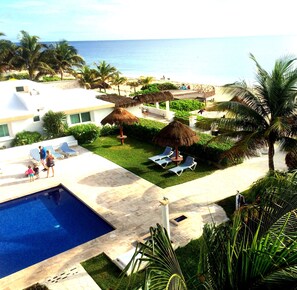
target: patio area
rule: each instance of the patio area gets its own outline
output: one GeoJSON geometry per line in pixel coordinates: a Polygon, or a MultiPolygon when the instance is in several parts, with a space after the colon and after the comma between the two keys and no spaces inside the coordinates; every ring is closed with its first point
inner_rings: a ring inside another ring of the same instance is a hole
{"type": "Polygon", "coordinates": [[[148,233],[150,227],[162,222],[160,202],[164,196],[169,198],[169,203],[170,220],[184,214],[188,218],[182,222],[178,226],[171,224],[171,236],[175,247],[182,246],[201,235],[203,226],[207,222],[215,221],[219,223],[227,219],[223,210],[219,206],[205,202],[200,203],[201,195],[194,194],[198,189],[197,185],[190,185],[191,190],[186,186],[177,190],[173,188],[162,189],[107,160],[77,145],[74,150],[79,151],[79,155],[56,161],[55,172],[55,177],[46,179],[46,173],[41,172],[40,179],[31,182],[23,175],[30,161],[28,156],[8,160],[1,164],[0,184],[1,188],[0,203],[61,184],[65,186],[116,228],[114,231],[13,274],[0,279],[0,289],[21,289],[38,282],[47,284],[52,289],[99,289],[80,265],[81,262],[99,254],[105,252],[112,260],[131,249],[135,242],[148,233]]]}

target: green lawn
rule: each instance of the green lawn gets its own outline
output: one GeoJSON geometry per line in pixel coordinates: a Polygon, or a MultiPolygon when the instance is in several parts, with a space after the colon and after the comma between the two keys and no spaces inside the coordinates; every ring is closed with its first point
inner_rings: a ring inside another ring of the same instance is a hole
{"type": "Polygon", "coordinates": [[[108,136],[106,137],[99,137],[96,141],[91,144],[84,145],[85,148],[115,163],[141,177],[162,188],[172,186],[206,176],[213,172],[215,168],[198,162],[198,164],[195,171],[187,170],[180,176],[171,173],[167,170],[175,165],[170,164],[165,170],[147,159],[150,157],[162,153],[164,148],[137,140],[129,137],[125,140],[125,144],[122,146],[116,136],[108,136]]]}

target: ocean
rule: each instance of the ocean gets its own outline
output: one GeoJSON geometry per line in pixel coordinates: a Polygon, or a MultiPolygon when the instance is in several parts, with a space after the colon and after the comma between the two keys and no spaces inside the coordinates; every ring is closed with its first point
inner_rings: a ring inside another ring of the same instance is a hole
{"type": "Polygon", "coordinates": [[[98,63],[104,60],[114,66],[121,72],[123,76],[129,77],[152,76],[158,79],[164,77],[172,81],[190,82],[204,84],[223,85],[227,83],[244,80],[251,84],[255,81],[256,66],[249,56],[251,52],[263,68],[270,72],[274,64],[276,59],[286,55],[297,55],[297,36],[254,36],[248,37],[208,38],[186,39],[139,40],[90,41],[69,41],[69,44],[73,45],[89,66],[94,67],[94,63],[98,63]]]}

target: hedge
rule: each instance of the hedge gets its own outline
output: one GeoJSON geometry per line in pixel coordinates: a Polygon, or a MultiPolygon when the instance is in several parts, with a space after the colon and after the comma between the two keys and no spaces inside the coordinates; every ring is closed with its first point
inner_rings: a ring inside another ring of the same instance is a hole
{"type": "MultiPolygon", "coordinates": [[[[236,161],[221,157],[224,152],[232,147],[233,142],[208,142],[213,138],[211,135],[203,133],[196,133],[199,137],[199,141],[191,146],[189,147],[180,147],[179,149],[183,155],[190,155],[204,162],[210,163],[218,167],[225,167],[234,165],[242,162],[242,159],[234,160],[236,161]]],[[[125,125],[124,128],[125,131],[128,135],[146,142],[153,143],[152,141],[155,135],[158,134],[161,129],[167,125],[157,121],[148,120],[144,119],[140,119],[139,123],[131,125],[125,125]]]]}

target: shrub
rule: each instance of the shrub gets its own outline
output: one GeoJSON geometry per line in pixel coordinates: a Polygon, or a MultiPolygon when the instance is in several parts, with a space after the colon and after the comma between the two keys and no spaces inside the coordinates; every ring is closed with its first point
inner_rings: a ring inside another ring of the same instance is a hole
{"type": "Polygon", "coordinates": [[[105,136],[117,134],[115,133],[118,131],[118,127],[116,126],[112,126],[107,124],[100,128],[100,136],[105,136]]]}
{"type": "Polygon", "coordinates": [[[68,126],[66,120],[66,114],[63,112],[58,112],[48,111],[43,117],[43,128],[46,134],[49,139],[65,136],[67,133],[68,126]]]}
{"type": "Polygon", "coordinates": [[[166,90],[175,90],[179,88],[175,85],[169,82],[165,82],[167,83],[157,83],[146,85],[141,88],[141,90],[146,90],[151,88],[152,87],[156,87],[159,91],[166,90]]]}
{"type": "Polygon", "coordinates": [[[93,142],[98,136],[99,138],[100,131],[99,127],[98,127],[94,124],[80,124],[82,125],[77,125],[70,128],[68,130],[71,136],[72,134],[76,140],[77,140],[79,144],[85,144],[93,142]]]}
{"type": "Polygon", "coordinates": [[[43,82],[60,81],[62,79],[58,76],[43,76],[42,81],[43,82]]]}
{"type": "Polygon", "coordinates": [[[17,80],[25,79],[29,79],[29,74],[27,73],[12,73],[14,74],[10,74],[4,78],[8,79],[6,80],[13,79],[19,79],[17,80]]]}
{"type": "Polygon", "coordinates": [[[11,144],[12,147],[26,145],[36,143],[42,140],[43,140],[43,138],[41,134],[38,132],[25,131],[17,133],[14,139],[11,144]]]}
{"type": "Polygon", "coordinates": [[[285,161],[287,166],[289,170],[292,170],[297,169],[297,156],[296,152],[288,152],[285,157],[285,161]]]}
{"type": "Polygon", "coordinates": [[[149,85],[147,89],[140,88],[142,89],[140,91],[136,91],[135,93],[130,94],[130,96],[145,95],[143,94],[157,93],[161,91],[156,87],[158,86],[151,85],[150,86],[149,85]]]}
{"type": "MultiPolygon", "coordinates": [[[[175,100],[170,102],[170,109],[174,111],[176,110],[179,111],[184,111],[189,112],[202,109],[206,106],[205,105],[204,103],[197,100],[189,99],[185,100],[175,100]]],[[[164,108],[166,107],[165,103],[160,103],[160,107],[164,108]]]]}

